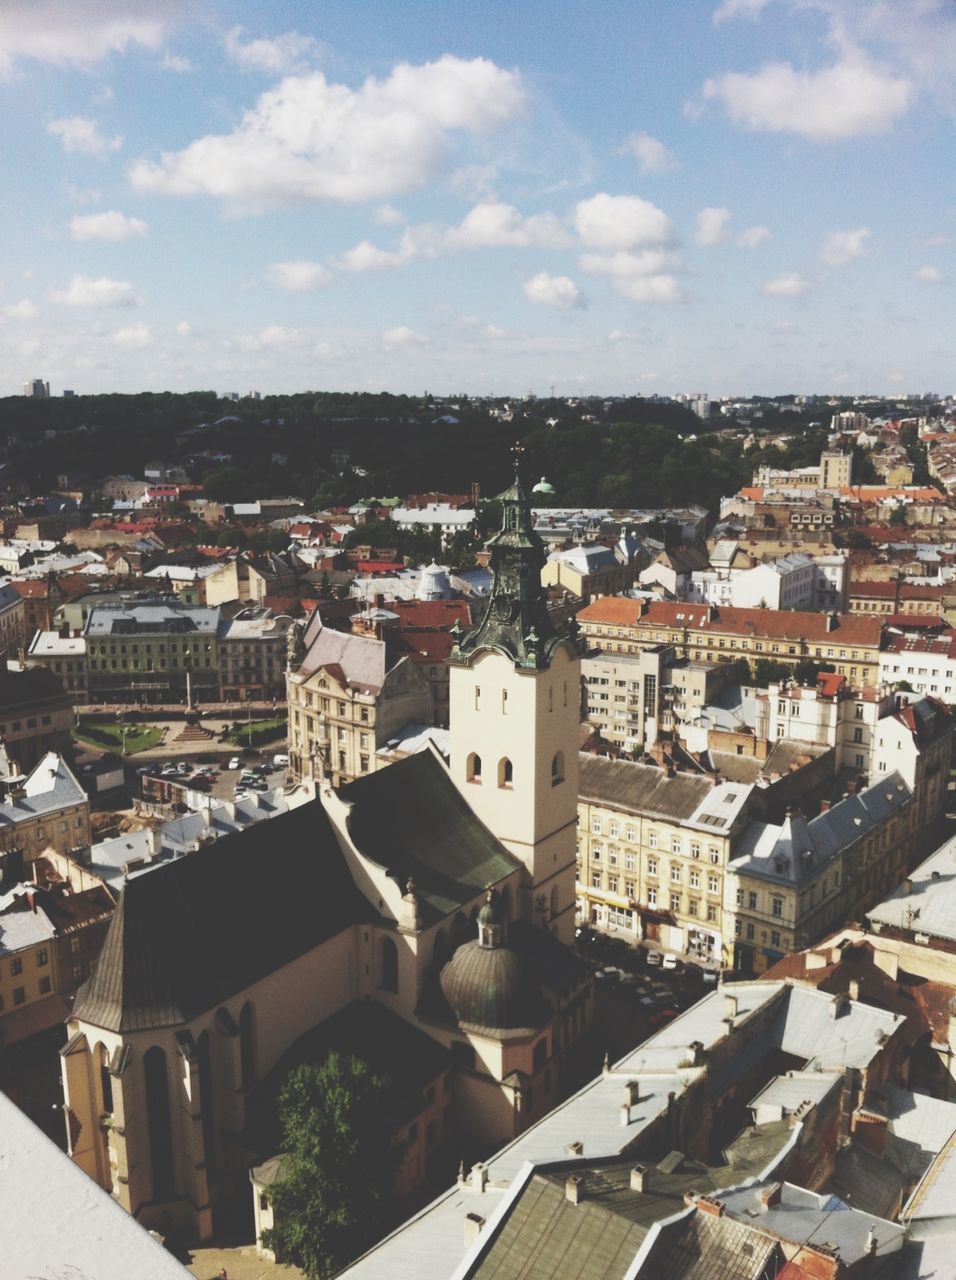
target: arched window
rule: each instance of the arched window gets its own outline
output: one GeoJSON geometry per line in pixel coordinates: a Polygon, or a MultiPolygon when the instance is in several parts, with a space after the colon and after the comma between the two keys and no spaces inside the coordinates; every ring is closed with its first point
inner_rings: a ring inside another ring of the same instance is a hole
{"type": "Polygon", "coordinates": [[[564,753],[558,750],[552,758],[551,767],[551,783],[553,787],[564,781],[565,771],[564,753]]]}
{"type": "Polygon", "coordinates": [[[256,1079],[255,1026],[254,1008],[251,1002],[247,1001],[241,1010],[239,1020],[241,1085],[244,1090],[254,1084],[256,1079]]]}
{"type": "Polygon", "coordinates": [[[498,767],[498,786],[502,788],[511,788],[513,784],[513,766],[511,760],[504,756],[499,762],[498,767]]]}
{"type": "Polygon", "coordinates": [[[201,1116],[206,1168],[210,1176],[216,1172],[216,1138],[214,1080],[212,1064],[211,1038],[207,1030],[198,1037],[197,1050],[199,1069],[201,1116]]]}
{"type": "Polygon", "coordinates": [[[164,1050],[154,1046],[144,1053],[143,1066],[153,1188],[152,1200],[168,1199],[174,1194],[173,1155],[166,1056],[164,1050]]]}
{"type": "Polygon", "coordinates": [[[390,938],[384,937],[381,944],[381,980],[380,985],[383,990],[394,994],[398,994],[399,982],[398,953],[395,942],[390,938]]]}
{"type": "Polygon", "coordinates": [[[481,758],[477,753],[472,753],[467,757],[466,770],[466,778],[469,782],[481,784],[482,766],[481,758]]]}
{"type": "Polygon", "coordinates": [[[533,1053],[533,1071],[536,1073],[544,1067],[548,1058],[548,1041],[546,1036],[535,1045],[533,1053]]]}
{"type": "Polygon", "coordinates": [[[109,1069],[109,1053],[105,1046],[101,1043],[96,1046],[95,1058],[99,1073],[101,1101],[101,1110],[105,1113],[112,1113],[113,1107],[112,1079],[109,1069]]]}

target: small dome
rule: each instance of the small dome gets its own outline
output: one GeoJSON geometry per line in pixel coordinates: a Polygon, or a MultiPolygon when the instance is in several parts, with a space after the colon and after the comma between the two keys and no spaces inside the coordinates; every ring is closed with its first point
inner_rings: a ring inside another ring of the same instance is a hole
{"type": "Polygon", "coordinates": [[[423,601],[448,599],[451,594],[450,582],[446,570],[434,562],[430,565],[421,567],[419,581],[416,591],[416,599],[423,601]]]}
{"type": "Polygon", "coordinates": [[[555,493],[553,486],[549,483],[545,477],[541,477],[540,481],[532,487],[532,493],[538,494],[551,495],[555,493]]]}
{"type": "Polygon", "coordinates": [[[503,1032],[538,1028],[549,1019],[550,1013],[534,980],[521,957],[506,946],[486,946],[475,940],[460,946],[441,972],[439,981],[445,998],[459,1023],[490,1032],[503,1032]]]}

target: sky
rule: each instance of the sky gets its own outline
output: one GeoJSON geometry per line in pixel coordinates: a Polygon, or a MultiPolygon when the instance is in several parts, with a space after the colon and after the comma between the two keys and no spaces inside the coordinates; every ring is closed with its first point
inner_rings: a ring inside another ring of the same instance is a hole
{"type": "Polygon", "coordinates": [[[0,26],[0,395],[18,394],[25,379],[44,378],[59,392],[366,390],[450,395],[593,394],[893,394],[954,391],[956,3],[938,0],[471,0],[1,0],[0,26]]]}

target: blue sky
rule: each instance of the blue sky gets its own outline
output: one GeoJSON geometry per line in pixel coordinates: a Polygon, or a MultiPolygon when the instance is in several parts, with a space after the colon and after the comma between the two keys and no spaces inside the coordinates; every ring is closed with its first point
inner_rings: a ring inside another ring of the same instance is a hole
{"type": "Polygon", "coordinates": [[[362,389],[444,393],[598,393],[953,392],[954,148],[956,9],[950,0],[567,0],[555,4],[389,0],[4,0],[0,10],[0,178],[0,395],[37,376],[79,391],[362,389]]]}

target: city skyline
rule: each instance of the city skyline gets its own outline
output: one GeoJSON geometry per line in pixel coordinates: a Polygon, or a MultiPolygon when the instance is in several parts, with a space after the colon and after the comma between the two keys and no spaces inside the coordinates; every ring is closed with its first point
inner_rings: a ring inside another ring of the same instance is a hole
{"type": "Polygon", "coordinates": [[[67,5],[13,0],[0,17],[0,94],[7,126],[3,158],[9,192],[0,280],[1,395],[40,375],[59,391],[378,389],[413,392],[664,394],[700,389],[718,395],[796,391],[904,394],[930,386],[946,394],[952,360],[951,246],[956,205],[948,188],[954,95],[945,73],[956,49],[956,19],[940,0],[901,7],[845,0],[781,0],[544,6],[325,4],[182,0],[162,5],[115,0],[67,5]]]}

